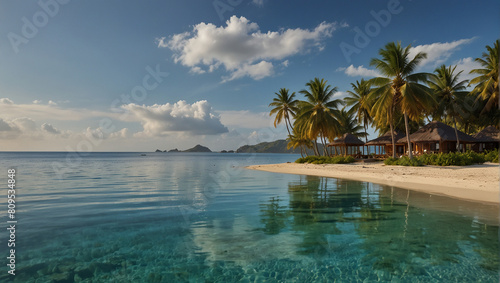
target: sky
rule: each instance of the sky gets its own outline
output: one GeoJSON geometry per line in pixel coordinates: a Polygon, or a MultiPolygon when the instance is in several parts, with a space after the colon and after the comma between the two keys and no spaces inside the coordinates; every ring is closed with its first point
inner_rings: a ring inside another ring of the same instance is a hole
{"type": "MultiPolygon", "coordinates": [[[[369,63],[387,43],[400,41],[403,46],[412,45],[411,54],[426,52],[428,57],[418,66],[418,71],[431,72],[441,64],[454,65],[463,72],[461,79],[470,79],[469,70],[480,67],[473,61],[500,37],[500,2],[496,0],[474,1],[418,1],[414,0],[366,1],[221,0],[137,1],[120,0],[98,1],[55,0],[21,1],[0,0],[0,151],[143,151],[185,149],[201,144],[215,151],[236,149],[242,145],[287,138],[284,124],[275,129],[268,105],[280,88],[286,88],[302,99],[299,91],[305,88],[305,84],[316,77],[326,79],[331,86],[338,88],[334,98],[342,99],[355,81],[380,75],[369,63]]],[[[370,138],[376,138],[375,130],[369,129],[370,138]]]]}

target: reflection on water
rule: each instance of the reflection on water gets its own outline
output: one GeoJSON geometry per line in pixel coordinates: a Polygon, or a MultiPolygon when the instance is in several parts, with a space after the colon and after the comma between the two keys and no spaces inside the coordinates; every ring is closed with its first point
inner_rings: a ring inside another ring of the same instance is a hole
{"type": "MultiPolygon", "coordinates": [[[[302,235],[302,241],[296,248],[299,253],[311,255],[316,259],[328,261],[332,255],[352,253],[360,256],[360,267],[365,266],[382,272],[386,279],[396,278],[401,279],[419,277],[431,280],[444,277],[465,279],[469,275],[489,275],[497,279],[499,267],[498,216],[498,205],[484,205],[363,182],[346,181],[310,176],[303,176],[297,181],[288,183],[290,198],[288,204],[273,198],[261,205],[261,220],[265,225],[265,231],[275,235],[288,227],[302,235]]],[[[470,280],[477,280],[480,276],[470,280]]]]}
{"type": "MultiPolygon", "coordinates": [[[[433,282],[438,281],[499,282],[498,206],[478,204],[368,183],[307,176],[277,174],[241,169],[243,165],[290,161],[288,155],[151,154],[146,157],[130,154],[92,154],[82,159],[81,166],[59,179],[45,165],[53,160],[64,162],[65,154],[46,153],[29,158],[12,154],[0,153],[0,167],[15,164],[19,171],[19,228],[16,232],[19,247],[16,257],[16,282],[286,282],[354,282],[358,281],[433,282]]],[[[6,272],[0,275],[0,283],[10,277],[6,272]]],[[[0,234],[0,239],[7,238],[5,228],[0,234]]],[[[0,198],[0,206],[6,206],[6,200],[0,198]]],[[[6,215],[0,215],[0,221],[6,222],[6,215]]]]}

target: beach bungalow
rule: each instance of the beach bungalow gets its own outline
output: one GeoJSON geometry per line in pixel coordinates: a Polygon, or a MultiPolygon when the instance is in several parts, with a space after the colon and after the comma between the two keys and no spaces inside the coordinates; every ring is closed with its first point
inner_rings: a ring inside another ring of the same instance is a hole
{"type": "Polygon", "coordinates": [[[490,150],[499,149],[500,137],[500,130],[499,130],[493,126],[488,126],[473,136],[476,140],[476,144],[473,145],[473,150],[480,152],[487,150],[490,150]]]}
{"type": "MultiPolygon", "coordinates": [[[[374,147],[374,152],[376,157],[392,156],[392,149],[393,151],[391,132],[387,131],[386,133],[379,137],[375,139],[369,141],[364,145],[374,147]]],[[[396,153],[401,156],[405,150],[404,144],[400,143],[397,143],[398,140],[404,137],[404,134],[394,131],[394,136],[396,143],[396,153]]]]}
{"type": "Polygon", "coordinates": [[[326,146],[334,147],[334,154],[338,154],[358,156],[364,155],[364,145],[365,143],[352,134],[347,133],[341,137],[335,140],[331,143],[326,146]]]}
{"type": "MultiPolygon", "coordinates": [[[[409,136],[412,144],[412,149],[414,154],[433,153],[433,152],[446,153],[456,151],[456,145],[457,139],[454,128],[438,121],[434,121],[424,126],[414,133],[409,136]]],[[[472,137],[458,130],[458,138],[460,142],[460,150],[463,150],[467,144],[471,146],[473,144],[477,141],[472,137]]],[[[404,143],[405,147],[405,152],[407,152],[407,140],[405,135],[404,137],[398,140],[398,143],[404,143]]]]}

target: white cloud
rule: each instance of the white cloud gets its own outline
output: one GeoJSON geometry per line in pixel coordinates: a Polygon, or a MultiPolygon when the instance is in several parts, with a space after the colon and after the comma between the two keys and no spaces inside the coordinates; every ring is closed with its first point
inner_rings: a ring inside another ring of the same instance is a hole
{"type": "Polygon", "coordinates": [[[51,124],[45,123],[41,126],[42,131],[43,131],[53,134],[59,134],[61,133],[59,129],[54,128],[51,124]]]}
{"type": "Polygon", "coordinates": [[[298,53],[308,51],[311,47],[322,48],[322,40],[331,36],[332,32],[340,26],[335,23],[322,23],[313,30],[308,30],[297,28],[263,33],[259,30],[259,26],[243,17],[233,16],[226,22],[226,26],[218,27],[210,23],[199,23],[193,27],[193,31],[174,35],[168,38],[158,38],[158,47],[168,48],[172,50],[175,62],[191,68],[192,73],[212,72],[222,65],[229,74],[225,80],[230,80],[248,76],[254,79],[260,79],[274,74],[272,60],[280,60],[298,53]]]}
{"type": "Polygon", "coordinates": [[[31,103],[35,104],[39,104],[43,102],[40,100],[35,100],[31,103]]]}
{"type": "Polygon", "coordinates": [[[345,92],[339,91],[335,93],[333,97],[338,98],[340,98],[345,96],[348,94],[345,92]]]}
{"type": "Polygon", "coordinates": [[[463,58],[453,63],[453,65],[456,65],[456,72],[463,71],[460,76],[460,80],[470,80],[476,77],[478,75],[476,74],[470,74],[470,71],[474,69],[481,69],[482,67],[479,63],[475,62],[473,58],[471,57],[466,57],[468,58],[463,58]]]}
{"type": "Polygon", "coordinates": [[[189,104],[185,101],[181,100],[173,104],[168,103],[163,105],[157,104],[150,106],[131,104],[121,106],[132,113],[142,125],[144,130],[141,134],[147,136],[164,136],[174,132],[192,135],[213,135],[227,132],[228,130],[221,122],[219,117],[212,113],[212,108],[208,102],[204,100],[189,104]]]}
{"type": "Polygon", "coordinates": [[[347,75],[353,77],[359,76],[364,77],[377,77],[382,76],[376,70],[368,69],[363,66],[363,65],[356,67],[355,67],[351,64],[349,67],[345,68],[342,67],[337,69],[336,71],[342,71],[347,75]]]}
{"type": "Polygon", "coordinates": [[[426,52],[428,57],[421,62],[420,66],[424,66],[429,64],[435,67],[444,63],[451,55],[455,51],[461,46],[468,43],[472,42],[475,38],[465,39],[458,40],[451,42],[439,43],[434,43],[426,45],[421,45],[415,46],[410,48],[410,54],[409,58],[413,59],[416,54],[420,52],[426,52]]]}
{"type": "Polygon", "coordinates": [[[238,69],[233,72],[230,76],[223,78],[223,82],[225,82],[244,77],[245,76],[249,76],[255,80],[259,80],[265,77],[270,76],[274,73],[274,69],[272,63],[264,61],[260,61],[262,62],[252,65],[245,64],[238,69]]]}
{"type": "Polygon", "coordinates": [[[115,132],[111,133],[109,136],[109,138],[115,139],[118,138],[128,138],[130,136],[129,131],[127,128],[123,128],[122,130],[115,132]]]}
{"type": "Polygon", "coordinates": [[[8,98],[0,98],[0,104],[2,104],[11,105],[15,103],[10,99],[8,98]]]}
{"type": "Polygon", "coordinates": [[[51,100],[49,100],[48,105],[55,106],[57,105],[57,103],[51,100]]]}

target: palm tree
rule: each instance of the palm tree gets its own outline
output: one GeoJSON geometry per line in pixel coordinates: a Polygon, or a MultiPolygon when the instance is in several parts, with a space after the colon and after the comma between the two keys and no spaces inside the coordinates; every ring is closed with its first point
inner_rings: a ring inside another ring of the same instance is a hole
{"type": "Polygon", "coordinates": [[[340,110],[338,117],[339,122],[341,126],[340,132],[340,136],[341,135],[348,133],[353,135],[359,138],[360,137],[366,137],[367,135],[366,131],[362,131],[366,129],[358,123],[354,116],[352,109],[346,112],[345,107],[340,110]]]}
{"type": "Polygon", "coordinates": [[[298,109],[297,106],[298,101],[294,100],[295,96],[295,91],[289,96],[289,89],[281,88],[279,92],[275,93],[277,97],[274,98],[272,103],[269,104],[269,107],[274,107],[270,112],[270,116],[276,114],[276,117],[274,121],[274,127],[276,128],[278,124],[280,124],[284,120],[287,130],[289,135],[291,135],[290,129],[292,125],[290,121],[290,116],[295,117],[298,109]]]}
{"type": "Polygon", "coordinates": [[[434,70],[435,74],[430,76],[429,87],[434,91],[437,101],[436,110],[436,116],[445,117],[447,116],[452,118],[454,125],[457,142],[456,146],[457,151],[459,151],[459,140],[456,120],[460,115],[464,113],[462,109],[463,99],[468,93],[466,89],[467,80],[460,81],[459,77],[463,70],[455,74],[456,66],[447,68],[444,64],[434,70]]]}
{"type": "Polygon", "coordinates": [[[295,149],[298,147],[300,147],[301,156],[304,157],[304,152],[307,157],[307,148],[311,148],[313,147],[313,143],[311,140],[296,133],[295,128],[294,128],[292,136],[291,134],[288,139],[289,141],[287,145],[287,149],[291,148],[295,149]]]}
{"type": "Polygon", "coordinates": [[[338,114],[338,105],[342,103],[340,99],[332,99],[338,88],[327,85],[327,80],[316,78],[310,81],[305,85],[309,88],[300,91],[300,93],[304,94],[306,101],[301,101],[299,105],[300,107],[300,112],[297,116],[296,122],[298,127],[302,130],[304,135],[315,143],[316,151],[319,155],[319,151],[317,147],[317,138],[319,137],[324,146],[324,154],[327,155],[326,146],[326,139],[332,140],[339,135],[340,129],[340,125],[336,118],[338,114]]]}
{"type": "Polygon", "coordinates": [[[392,42],[385,45],[385,48],[379,50],[379,54],[382,58],[373,58],[370,63],[371,66],[375,66],[384,77],[379,77],[368,80],[372,85],[377,86],[371,93],[369,97],[375,102],[371,114],[378,119],[385,119],[389,120],[393,146],[393,157],[395,157],[395,145],[393,129],[393,121],[395,109],[400,109],[404,116],[409,156],[412,159],[412,154],[410,137],[408,119],[417,120],[421,115],[423,109],[430,109],[435,102],[429,89],[419,82],[427,82],[428,73],[414,73],[415,69],[422,60],[426,58],[426,53],[420,52],[412,59],[409,58],[411,45],[403,48],[400,42],[396,43],[392,42]]]}
{"type": "MultiPolygon", "coordinates": [[[[345,106],[351,106],[351,109],[349,111],[355,112],[359,123],[363,122],[364,128],[366,134],[368,124],[372,122],[372,118],[370,113],[372,106],[368,99],[371,88],[369,83],[363,79],[362,78],[360,82],[356,80],[356,84],[352,83],[351,84],[353,91],[347,91],[348,96],[344,98],[345,106]]],[[[367,141],[367,135],[365,135],[366,143],[367,141]]]]}
{"type": "Polygon", "coordinates": [[[494,44],[493,48],[487,45],[486,48],[488,53],[482,52],[482,58],[476,58],[475,61],[479,63],[483,68],[481,69],[473,69],[470,73],[479,75],[470,81],[469,86],[473,84],[477,84],[471,93],[471,94],[476,95],[478,100],[480,99],[487,102],[486,103],[481,114],[483,114],[490,111],[493,106],[498,110],[499,100],[499,70],[498,72],[499,64],[499,39],[494,44]]]}

